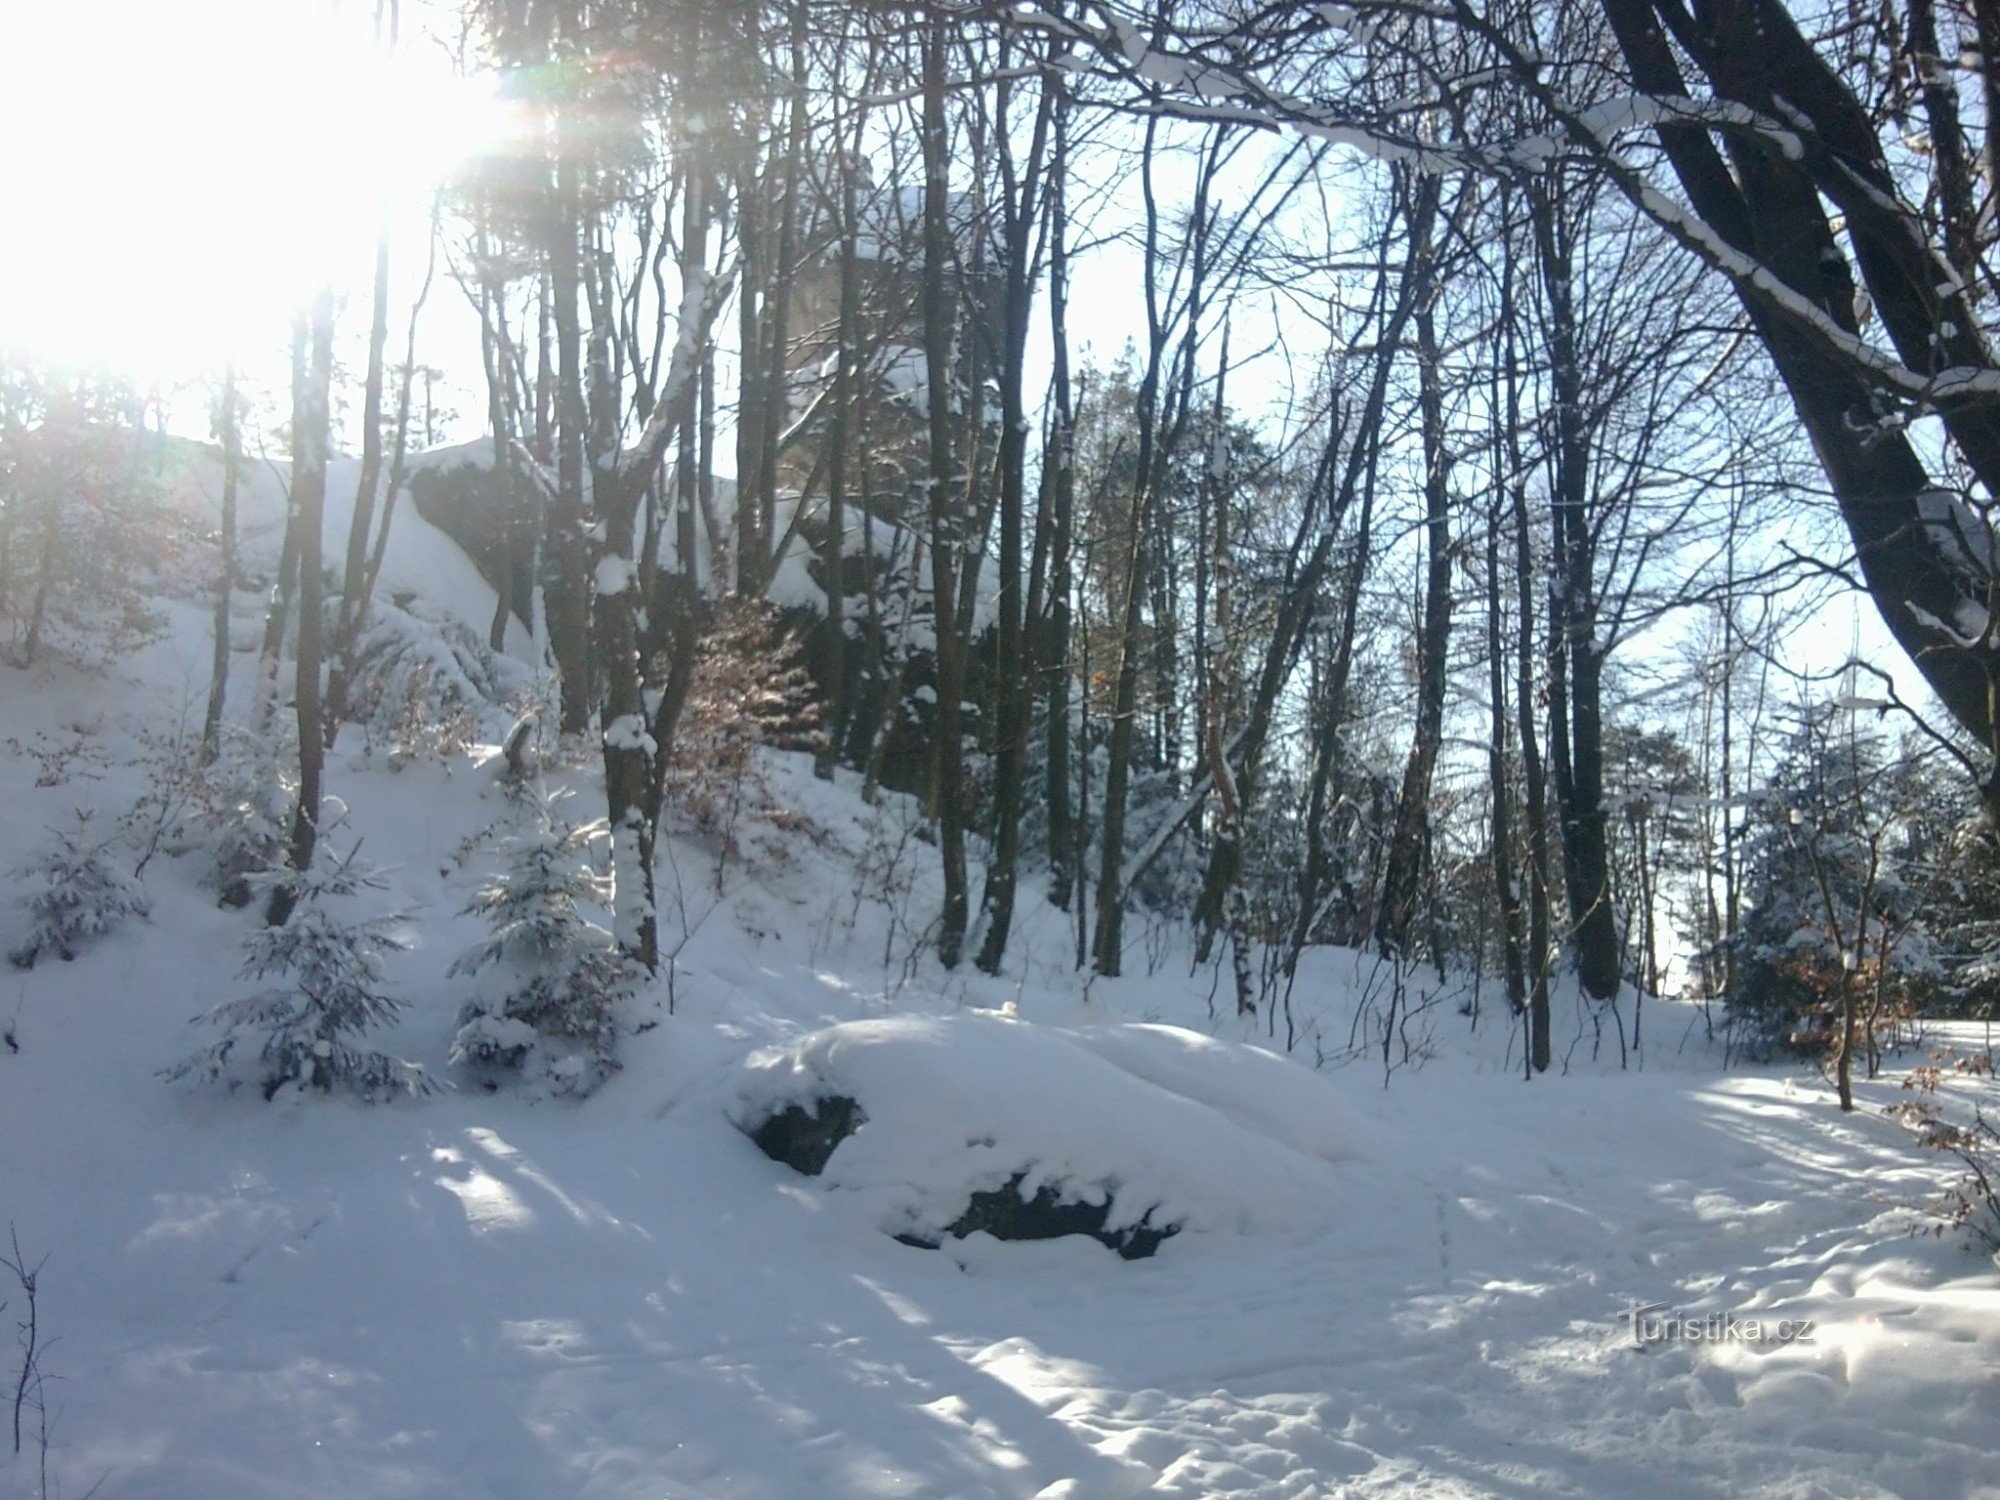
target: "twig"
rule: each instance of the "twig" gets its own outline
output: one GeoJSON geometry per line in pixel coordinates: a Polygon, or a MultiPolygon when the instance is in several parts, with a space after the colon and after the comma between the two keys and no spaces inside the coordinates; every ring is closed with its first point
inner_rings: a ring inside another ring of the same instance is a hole
{"type": "Polygon", "coordinates": [[[31,1267],[27,1265],[19,1245],[17,1231],[10,1225],[11,1257],[0,1255],[0,1267],[12,1273],[26,1297],[26,1317],[19,1325],[22,1353],[12,1405],[13,1451],[18,1455],[22,1448],[22,1413],[31,1403],[40,1410],[43,1379],[39,1368],[38,1277],[47,1260],[46,1254],[31,1267]]]}

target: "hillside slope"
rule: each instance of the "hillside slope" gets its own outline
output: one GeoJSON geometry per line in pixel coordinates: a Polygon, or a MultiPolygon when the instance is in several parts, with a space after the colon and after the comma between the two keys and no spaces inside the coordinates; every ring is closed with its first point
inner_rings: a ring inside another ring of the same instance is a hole
{"type": "MultiPolygon", "coordinates": [[[[1990,1265],[1909,1230],[1940,1174],[1879,1111],[1899,1091],[1885,1080],[1845,1119],[1813,1078],[1719,1068],[1690,1013],[1656,1010],[1654,1054],[1622,1073],[1567,1015],[1568,1072],[1522,1085],[1496,1012],[1472,1029],[1449,993],[1413,988],[1387,1082],[1376,1050],[1386,973],[1359,954],[1313,954],[1293,996],[1304,1044],[1281,1064],[1265,1026],[1212,1016],[1214,984],[1167,929],[1129,978],[1087,985],[1072,971],[1066,915],[1026,898],[1009,975],[942,974],[921,948],[935,905],[932,855],[909,805],[814,781],[803,759],[768,755],[733,853],[683,827],[664,861],[674,973],[646,994],[618,1076],[583,1104],[463,1089],[388,1107],[181,1090],[156,1075],[203,1040],[188,1018],[245,988],[235,971],[255,914],[218,908],[196,854],[155,858],[144,877],[153,911],[80,956],[0,978],[0,1215],[39,1261],[48,1492],[73,1497],[583,1497],[1527,1495],[1945,1497],[2000,1493],[2000,1297],[1990,1265]],[[1144,1191],[1187,1224],[1149,1260],[1125,1261],[1089,1240],[896,1242],[897,1212],[978,1181],[1011,1148],[1056,1172],[1144,1191]],[[733,1121],[772,1070],[829,1063],[853,1023],[894,1019],[903,1052],[839,1064],[885,1102],[867,1151],[815,1181],[764,1158],[733,1121]],[[1809,1341],[1635,1344],[1626,1309],[1812,1321],[1809,1341]]],[[[394,762],[348,737],[328,773],[348,816],[331,841],[383,866],[409,949],[385,961],[408,1015],[383,1044],[447,1079],[458,953],[480,935],[462,911],[513,811],[478,752],[394,762]]],[[[154,742],[183,718],[207,657],[203,610],[170,601],[164,637],[103,669],[0,670],[0,851],[11,866],[79,805],[110,823],[146,792],[154,742]]],[[[446,544],[412,527],[404,560],[416,610],[480,620],[492,596],[446,544]]],[[[0,1450],[0,1492],[38,1494],[42,1454],[31,1412],[22,1455],[0,1450]]],[[[589,761],[549,771],[593,803],[589,761]]],[[[24,1304],[0,1275],[8,1325],[24,1304]]]]}

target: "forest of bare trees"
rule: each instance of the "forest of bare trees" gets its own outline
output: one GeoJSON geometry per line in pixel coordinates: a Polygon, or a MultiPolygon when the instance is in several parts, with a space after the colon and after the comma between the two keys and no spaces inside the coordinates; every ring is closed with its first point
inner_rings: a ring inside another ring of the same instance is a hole
{"type": "MultiPolygon", "coordinates": [[[[300,749],[285,857],[301,873],[315,862],[323,753],[355,710],[383,543],[426,437],[414,420],[424,324],[448,301],[477,320],[479,435],[456,525],[496,591],[495,650],[515,618],[555,668],[554,727],[601,759],[622,959],[657,970],[666,942],[654,861],[689,693],[722,641],[787,641],[776,659],[742,663],[743,692],[802,668],[818,772],[918,796],[944,877],[927,940],[940,963],[1002,973],[1027,892],[1068,914],[1078,965],[1112,977],[1146,962],[1145,923],[1189,920],[1230,1004],[1288,1041],[1299,955],[1324,942],[1499,974],[1529,1070],[1552,1064],[1551,1006],[1572,993],[1597,1038],[1640,1045],[1645,997],[1670,991],[1731,1002],[1804,931],[1825,949],[1757,1045],[1787,1041],[1837,1013],[1843,1067],[1868,1018],[1926,1004],[1986,1005],[1981,942],[1908,942],[1983,922],[1983,882],[1937,875],[1940,840],[1988,862],[2000,738],[1991,506],[2000,484],[1991,117],[2000,109],[2000,14],[1988,5],[1781,6],[1776,0],[1334,4],[1052,0],[1047,4],[471,0],[434,36],[381,0],[378,47],[444,46],[504,99],[513,126],[440,191],[427,242],[382,229],[366,289],[302,304],[281,420],[292,518],[271,598],[265,706],[290,703],[300,749]],[[361,488],[344,552],[319,556],[328,451],[344,430],[359,444],[361,488]],[[1902,649],[1848,660],[1850,598],[1902,649]],[[340,339],[366,340],[360,369],[335,361],[340,339]]],[[[116,517],[15,498],[57,493],[56,467],[113,464],[96,418],[121,397],[15,369],[5,392],[0,577],[16,655],[31,661],[91,573],[117,559],[116,517]]],[[[216,380],[216,434],[236,483],[245,400],[233,372],[216,380]]],[[[235,574],[225,503],[221,615],[235,574]]],[[[220,649],[206,740],[225,711],[220,649]]]]}

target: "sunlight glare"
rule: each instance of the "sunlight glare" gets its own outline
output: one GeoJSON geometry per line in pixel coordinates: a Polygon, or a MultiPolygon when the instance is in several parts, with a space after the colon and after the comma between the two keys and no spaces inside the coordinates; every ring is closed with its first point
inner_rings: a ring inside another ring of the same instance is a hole
{"type": "Polygon", "coordinates": [[[504,127],[493,90],[458,76],[433,41],[407,38],[399,56],[388,60],[372,43],[372,5],[335,10],[298,0],[207,0],[184,6],[116,0],[107,6],[20,7],[0,28],[0,129],[11,146],[0,162],[0,194],[9,226],[0,236],[0,340],[42,359],[107,365],[135,375],[183,374],[284,344],[293,308],[324,280],[349,295],[366,294],[379,218],[421,234],[430,192],[442,173],[504,127]]]}

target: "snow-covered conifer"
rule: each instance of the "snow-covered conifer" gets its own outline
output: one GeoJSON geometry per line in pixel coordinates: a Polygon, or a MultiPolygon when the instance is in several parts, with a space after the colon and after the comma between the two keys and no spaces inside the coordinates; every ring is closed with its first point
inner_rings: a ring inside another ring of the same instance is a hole
{"type": "Polygon", "coordinates": [[[67,961],[133,916],[146,917],[150,907],[139,883],[115,865],[111,856],[118,837],[92,839],[89,812],[78,809],[72,827],[51,830],[51,842],[17,868],[15,874],[27,888],[19,900],[31,919],[29,935],[9,954],[16,967],[30,968],[42,957],[51,953],[67,961]]]}
{"type": "Polygon", "coordinates": [[[1843,998],[1851,992],[1863,1002],[1862,1034],[1892,1035],[1896,1020],[1941,978],[1906,830],[1912,811],[1911,792],[1923,782],[1917,764],[1877,738],[1847,731],[1822,715],[1803,724],[1774,771],[1770,785],[1752,801],[1744,843],[1748,903],[1735,938],[1735,990],[1728,998],[1727,1023],[1734,1042],[1753,1058],[1835,1051],[1843,998]]]}
{"type": "Polygon", "coordinates": [[[370,1099],[427,1092],[433,1087],[419,1066],[356,1045],[354,1038],[395,1021],[405,1005],[383,986],[381,953],[406,946],[393,932],[394,916],[354,918],[333,905],[381,882],[377,873],[356,868],[352,853],[344,862],[278,878],[292,882],[296,903],[286,923],[259,929],[247,942],[243,977],[280,982],[251,996],[221,1004],[197,1019],[222,1028],[222,1038],[165,1071],[167,1078],[256,1085],[269,1100],[288,1087],[321,1092],[342,1091],[370,1099]]]}
{"type": "Polygon", "coordinates": [[[490,1087],[508,1073],[545,1082],[560,1093],[591,1092],[615,1068],[616,1004],[633,977],[611,934],[585,916],[585,908],[610,899],[610,879],[593,871],[586,856],[590,842],[604,831],[602,822],[573,826],[556,816],[560,798],[543,797],[536,802],[535,828],[508,841],[506,867],[482,886],[463,910],[487,921],[490,934],[464,952],[449,971],[455,976],[480,976],[476,989],[460,1008],[452,1062],[472,1068],[490,1087]]]}
{"type": "Polygon", "coordinates": [[[224,905],[240,908],[251,901],[251,882],[280,865],[288,839],[287,818],[295,791],[284,771],[282,751],[247,734],[229,741],[222,755],[204,773],[201,790],[203,831],[213,858],[213,879],[224,905]]]}

